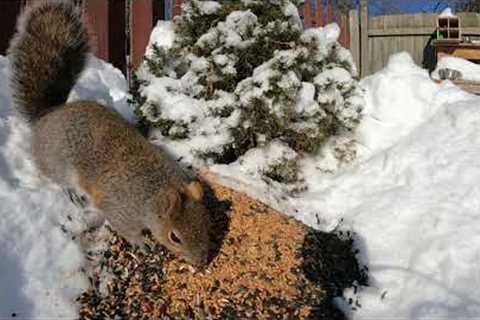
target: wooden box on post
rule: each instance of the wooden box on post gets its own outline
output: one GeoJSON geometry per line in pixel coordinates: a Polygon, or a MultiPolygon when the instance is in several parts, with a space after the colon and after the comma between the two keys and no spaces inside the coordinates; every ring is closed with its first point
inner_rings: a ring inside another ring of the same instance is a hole
{"type": "Polygon", "coordinates": [[[455,16],[438,16],[436,23],[436,39],[440,41],[444,41],[461,42],[461,34],[460,21],[459,17],[455,16]]]}

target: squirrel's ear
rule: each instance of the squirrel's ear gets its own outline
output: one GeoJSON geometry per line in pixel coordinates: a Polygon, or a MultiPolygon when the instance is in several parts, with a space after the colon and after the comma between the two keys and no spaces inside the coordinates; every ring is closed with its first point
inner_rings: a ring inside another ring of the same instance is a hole
{"type": "Polygon", "coordinates": [[[194,181],[185,186],[185,194],[189,197],[197,201],[201,201],[203,198],[203,194],[204,194],[202,185],[198,182],[196,181],[194,181]]]}
{"type": "Polygon", "coordinates": [[[167,204],[166,213],[169,215],[174,214],[176,210],[180,204],[180,196],[178,192],[172,188],[172,189],[167,190],[166,193],[168,203],[167,204]]]}

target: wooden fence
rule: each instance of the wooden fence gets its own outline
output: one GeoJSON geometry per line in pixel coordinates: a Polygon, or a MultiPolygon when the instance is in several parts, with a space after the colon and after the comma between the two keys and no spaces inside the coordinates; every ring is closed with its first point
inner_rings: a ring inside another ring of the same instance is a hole
{"type": "MultiPolygon", "coordinates": [[[[367,2],[362,0],[360,11],[354,10],[349,12],[350,30],[350,49],[357,65],[361,71],[361,76],[367,76],[383,68],[392,54],[403,51],[409,52],[417,64],[431,70],[436,65],[435,53],[431,43],[434,38],[437,14],[390,15],[369,17],[367,2]]],[[[480,14],[474,13],[458,13],[461,22],[462,34],[474,39],[480,39],[480,14]]]]}

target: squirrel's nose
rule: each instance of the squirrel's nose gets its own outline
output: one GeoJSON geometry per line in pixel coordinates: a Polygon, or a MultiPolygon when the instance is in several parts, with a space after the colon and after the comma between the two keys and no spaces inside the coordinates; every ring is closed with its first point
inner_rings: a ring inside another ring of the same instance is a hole
{"type": "Polygon", "coordinates": [[[207,265],[208,261],[208,257],[207,255],[204,255],[196,257],[192,256],[188,256],[184,257],[186,261],[196,267],[204,267],[207,265]]]}
{"type": "Polygon", "coordinates": [[[198,263],[198,258],[197,260],[194,256],[190,255],[185,255],[181,256],[182,259],[189,264],[193,265],[191,266],[196,266],[198,263]]]}

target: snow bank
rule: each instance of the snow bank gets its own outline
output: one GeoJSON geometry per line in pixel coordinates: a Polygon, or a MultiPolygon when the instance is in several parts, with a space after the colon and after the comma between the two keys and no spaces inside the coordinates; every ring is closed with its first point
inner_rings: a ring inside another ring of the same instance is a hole
{"type": "Polygon", "coordinates": [[[428,72],[416,65],[408,53],[403,52],[391,56],[386,67],[377,73],[362,80],[361,84],[365,90],[365,96],[367,103],[364,109],[364,117],[358,129],[357,133],[361,157],[365,158],[382,150],[392,146],[437,112],[442,103],[436,100],[438,94],[444,87],[430,80],[428,72]]]}
{"type": "MultiPolygon", "coordinates": [[[[82,218],[83,214],[69,201],[59,188],[40,179],[31,161],[29,150],[29,128],[12,114],[10,95],[8,88],[8,64],[6,58],[0,56],[0,217],[0,279],[0,319],[9,319],[14,316],[21,319],[77,318],[75,299],[88,285],[87,280],[79,270],[84,262],[84,256],[77,243],[71,239],[72,235],[64,232],[64,228],[75,231],[81,230],[84,226],[82,218]]],[[[92,57],[86,71],[69,99],[87,99],[114,105],[126,117],[133,121],[132,113],[126,109],[126,82],[121,73],[110,65],[92,57]]]]}
{"type": "Polygon", "coordinates": [[[480,81],[480,65],[458,57],[450,56],[443,56],[438,62],[436,68],[432,73],[432,77],[436,79],[440,79],[439,70],[447,68],[459,71],[462,75],[461,79],[464,80],[476,81],[480,81]]]}
{"type": "MultiPolygon", "coordinates": [[[[385,69],[361,82],[367,96],[366,115],[356,135],[362,148],[357,162],[349,168],[330,174],[318,170],[318,162],[315,158],[304,163],[304,174],[309,190],[294,197],[288,196],[277,186],[267,184],[249,175],[249,165],[255,164],[255,159],[248,159],[230,166],[213,165],[212,170],[219,174],[222,181],[298,218],[313,227],[330,230],[337,226],[355,231],[357,235],[356,243],[361,251],[361,261],[369,267],[371,287],[363,289],[356,298],[362,307],[351,315],[353,319],[455,319],[473,317],[480,313],[480,281],[477,264],[480,253],[480,226],[477,222],[480,218],[480,188],[477,183],[480,179],[480,136],[477,131],[480,126],[480,99],[450,84],[438,85],[429,79],[426,72],[415,66],[408,55],[403,53],[393,56],[385,69]]],[[[345,292],[347,297],[353,296],[353,292],[345,292]]]]}
{"type": "Polygon", "coordinates": [[[364,291],[360,304],[365,306],[353,317],[357,319],[388,318],[415,319],[449,319],[472,318],[480,315],[480,279],[478,275],[478,257],[480,253],[479,196],[480,166],[478,160],[480,153],[480,136],[477,131],[480,124],[480,99],[471,97],[468,101],[443,104],[432,118],[415,129],[392,148],[376,155],[372,159],[318,187],[304,199],[307,205],[322,209],[323,217],[340,217],[358,233],[364,261],[368,261],[372,287],[364,291]]]}

